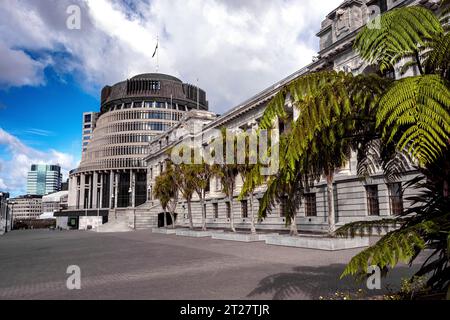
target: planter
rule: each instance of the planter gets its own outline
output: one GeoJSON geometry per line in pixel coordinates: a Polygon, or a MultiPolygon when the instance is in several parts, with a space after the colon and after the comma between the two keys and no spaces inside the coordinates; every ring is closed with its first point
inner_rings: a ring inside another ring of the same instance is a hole
{"type": "Polygon", "coordinates": [[[352,239],[350,238],[338,238],[318,237],[296,236],[298,237],[282,236],[267,236],[266,240],[266,244],[272,245],[292,247],[312,249],[321,250],[332,251],[368,247],[369,245],[369,237],[356,237],[352,239]]]}
{"type": "Polygon", "coordinates": [[[252,235],[254,234],[236,233],[216,233],[212,235],[213,240],[214,239],[221,240],[233,241],[242,242],[253,242],[266,241],[267,236],[274,236],[277,234],[260,234],[252,235]]]}
{"type": "Polygon", "coordinates": [[[176,233],[176,229],[157,228],[152,228],[152,233],[167,234],[174,234],[176,233]]]}

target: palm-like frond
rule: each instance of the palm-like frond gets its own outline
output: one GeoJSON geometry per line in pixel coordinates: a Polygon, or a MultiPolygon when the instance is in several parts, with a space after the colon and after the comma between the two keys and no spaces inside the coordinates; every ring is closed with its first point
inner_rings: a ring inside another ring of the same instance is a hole
{"type": "Polygon", "coordinates": [[[369,265],[376,265],[383,269],[384,268],[389,266],[394,267],[400,262],[409,263],[412,258],[416,256],[418,250],[422,250],[425,246],[425,242],[420,233],[427,227],[423,224],[419,224],[419,225],[390,232],[374,245],[355,256],[346,267],[341,277],[349,275],[355,275],[361,273],[366,273],[367,269],[369,265]]]}
{"type": "Polygon", "coordinates": [[[384,231],[387,232],[391,228],[395,228],[401,225],[401,220],[397,218],[392,218],[390,219],[386,219],[371,221],[359,221],[350,223],[343,226],[336,231],[336,236],[343,237],[349,237],[353,238],[359,235],[363,236],[367,234],[372,235],[375,229],[378,234],[380,234],[384,231]]]}
{"type": "Polygon", "coordinates": [[[427,44],[428,50],[425,51],[422,56],[423,60],[423,64],[426,72],[430,74],[435,73],[439,74],[445,79],[450,80],[450,33],[446,33],[444,34],[440,34],[432,38],[427,44]]]}
{"type": "Polygon", "coordinates": [[[413,6],[402,8],[394,9],[382,15],[379,19],[380,24],[375,26],[371,24],[363,28],[356,38],[354,46],[361,57],[371,63],[379,65],[381,72],[391,68],[405,56],[409,56],[413,54],[418,54],[420,48],[425,46],[427,40],[432,38],[437,34],[443,34],[443,29],[438,18],[434,15],[432,11],[420,6],[413,6]]]}
{"type": "Polygon", "coordinates": [[[436,74],[416,77],[410,77],[395,82],[381,100],[377,117],[377,125],[382,128],[383,138],[389,143],[396,141],[398,151],[405,149],[423,165],[431,162],[438,157],[447,146],[450,133],[450,91],[446,82],[436,74]]]}

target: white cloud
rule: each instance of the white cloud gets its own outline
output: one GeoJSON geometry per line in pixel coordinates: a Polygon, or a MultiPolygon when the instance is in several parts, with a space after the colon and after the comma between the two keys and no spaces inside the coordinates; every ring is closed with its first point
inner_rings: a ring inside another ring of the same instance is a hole
{"type": "Polygon", "coordinates": [[[251,0],[172,0],[132,1],[132,9],[123,1],[91,0],[77,0],[43,1],[26,0],[5,2],[0,13],[0,39],[9,57],[0,67],[0,75],[6,67],[19,66],[20,72],[9,80],[0,78],[9,85],[42,84],[42,70],[47,66],[52,66],[62,73],[71,72],[87,89],[97,96],[102,85],[112,84],[126,77],[155,70],[155,59],[151,59],[157,34],[160,34],[160,71],[178,76],[183,80],[195,83],[198,77],[200,86],[207,91],[211,107],[214,111],[223,112],[287,75],[309,63],[317,48],[318,40],[313,35],[319,30],[321,20],[342,1],[338,0],[317,1],[311,0],[296,1],[292,0],[263,1],[251,0]],[[75,2],[82,8],[82,30],[68,30],[66,26],[66,7],[75,2]],[[41,53],[33,59],[22,50],[41,53]],[[53,52],[65,52],[64,56],[54,56],[53,52]]]}
{"type": "Polygon", "coordinates": [[[76,167],[77,163],[73,156],[56,150],[40,151],[26,145],[17,138],[4,130],[0,127],[0,147],[7,152],[0,157],[1,162],[0,169],[0,190],[10,192],[14,195],[17,195],[26,193],[26,180],[28,171],[32,164],[59,164],[62,168],[64,177],[67,177],[68,171],[76,167]]]}
{"type": "Polygon", "coordinates": [[[23,52],[24,51],[10,49],[5,44],[0,41],[0,56],[2,57],[0,60],[0,86],[7,86],[5,87],[13,86],[34,85],[38,85],[44,83],[44,78],[43,74],[44,64],[38,61],[34,60],[23,52]]]}

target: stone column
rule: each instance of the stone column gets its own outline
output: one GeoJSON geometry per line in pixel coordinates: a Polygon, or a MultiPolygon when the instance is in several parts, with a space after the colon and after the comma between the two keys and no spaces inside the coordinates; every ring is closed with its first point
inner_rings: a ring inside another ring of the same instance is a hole
{"type": "Polygon", "coordinates": [[[86,174],[82,173],[80,179],[80,190],[79,207],[81,209],[85,209],[85,175],[86,174]]]}
{"type": "Polygon", "coordinates": [[[99,202],[99,208],[103,208],[103,186],[104,178],[104,174],[103,171],[100,175],[100,185],[99,202]]]}
{"type": "Polygon", "coordinates": [[[93,178],[92,174],[88,176],[89,182],[87,185],[88,187],[88,196],[87,205],[87,209],[91,209],[92,198],[92,194],[93,178]]]}
{"type": "Polygon", "coordinates": [[[130,170],[130,187],[132,192],[131,193],[131,207],[135,208],[135,198],[136,180],[136,172],[132,170],[130,170]]]}
{"type": "Polygon", "coordinates": [[[119,190],[120,174],[121,173],[116,173],[115,176],[115,203],[114,207],[117,208],[118,202],[119,190]]]}
{"type": "Polygon", "coordinates": [[[99,208],[98,205],[98,173],[96,172],[94,172],[92,178],[92,208],[95,209],[99,208]]]}
{"type": "Polygon", "coordinates": [[[114,193],[114,189],[115,175],[113,171],[110,172],[110,173],[109,197],[109,208],[112,209],[114,205],[114,199],[113,197],[114,193]]]}

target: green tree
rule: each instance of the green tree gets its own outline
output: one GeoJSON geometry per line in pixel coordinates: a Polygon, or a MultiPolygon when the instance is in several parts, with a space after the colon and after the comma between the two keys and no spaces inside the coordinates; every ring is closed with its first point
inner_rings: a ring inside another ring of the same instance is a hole
{"type": "Polygon", "coordinates": [[[164,212],[164,227],[167,227],[167,220],[166,215],[168,210],[172,220],[172,228],[175,228],[175,213],[178,202],[178,190],[176,182],[174,182],[178,180],[177,174],[172,165],[168,162],[166,166],[166,170],[160,175],[155,179],[154,194],[155,198],[159,200],[164,212]]]}
{"type": "MultiPolygon", "coordinates": [[[[280,148],[280,174],[271,178],[274,185],[284,185],[286,190],[297,190],[300,182],[304,188],[314,181],[318,182],[324,176],[327,184],[327,192],[328,232],[331,236],[335,230],[334,187],[334,172],[348,162],[350,154],[356,140],[367,135],[367,126],[361,126],[360,122],[368,119],[375,108],[384,89],[390,82],[375,75],[365,76],[354,76],[350,74],[327,71],[303,76],[291,83],[280,91],[269,104],[261,121],[261,129],[273,128],[274,120],[291,122],[291,129],[284,133],[281,141],[285,141],[285,147],[280,148]],[[286,102],[288,98],[299,115],[296,119],[289,119],[289,114],[286,109],[286,102]]],[[[288,198],[292,197],[292,209],[300,203],[293,194],[288,194],[288,198]]],[[[269,196],[279,200],[282,195],[275,191],[269,196]]]]}
{"type": "Polygon", "coordinates": [[[193,166],[186,164],[175,165],[174,169],[177,173],[175,183],[182,196],[186,200],[188,215],[189,223],[189,227],[191,230],[194,229],[192,214],[192,198],[195,191],[196,175],[195,169],[193,166]]]}
{"type": "MultiPolygon", "coordinates": [[[[449,149],[450,123],[449,58],[450,40],[448,34],[448,20],[440,18],[421,6],[394,9],[381,17],[381,28],[377,29],[364,28],[357,37],[355,48],[363,58],[380,65],[381,71],[394,68],[402,59],[410,60],[402,68],[403,72],[415,66],[421,75],[408,77],[398,80],[388,87],[378,106],[376,114],[376,127],[381,137],[380,150],[378,160],[386,170],[392,167],[400,173],[403,169],[398,160],[402,154],[417,164],[422,176],[411,181],[408,186],[419,189],[419,194],[409,199],[413,201],[413,205],[398,216],[392,219],[370,222],[354,222],[339,229],[336,234],[344,236],[352,236],[376,229],[380,230],[391,224],[398,227],[384,236],[374,245],[355,256],[346,267],[343,276],[365,274],[368,265],[377,265],[386,269],[395,267],[400,261],[412,263],[427,248],[432,252],[415,276],[428,276],[428,290],[450,297],[450,252],[450,222],[449,183],[450,178],[449,149]]],[[[440,11],[448,13],[448,7],[443,7],[440,11]]],[[[366,158],[372,157],[371,153],[366,158]]]]}
{"type": "Polygon", "coordinates": [[[191,169],[193,172],[193,183],[194,189],[198,196],[200,200],[201,209],[202,213],[202,230],[206,232],[206,212],[205,203],[206,193],[209,187],[211,177],[215,174],[208,163],[203,162],[202,164],[195,164],[191,165],[191,169]]]}
{"type": "Polygon", "coordinates": [[[226,159],[227,149],[227,142],[232,149],[232,153],[235,159],[237,159],[237,141],[236,137],[229,138],[230,141],[227,141],[227,136],[226,129],[222,127],[220,137],[222,144],[223,159],[219,159],[221,163],[215,163],[212,168],[214,175],[220,179],[224,193],[227,196],[230,208],[230,228],[232,232],[236,232],[234,224],[234,204],[233,206],[234,198],[234,194],[236,190],[236,180],[239,175],[239,171],[237,163],[227,163],[226,159]]]}
{"type": "Polygon", "coordinates": [[[252,234],[256,234],[255,217],[253,202],[254,200],[254,190],[259,186],[263,184],[264,180],[259,170],[258,161],[254,161],[254,159],[258,159],[257,151],[252,148],[250,141],[252,134],[257,139],[257,130],[253,129],[241,134],[241,138],[245,145],[244,150],[239,151],[244,153],[244,163],[240,163],[238,166],[238,170],[240,175],[242,179],[243,185],[241,192],[238,198],[241,201],[248,197],[250,204],[251,232],[252,234]]]}

